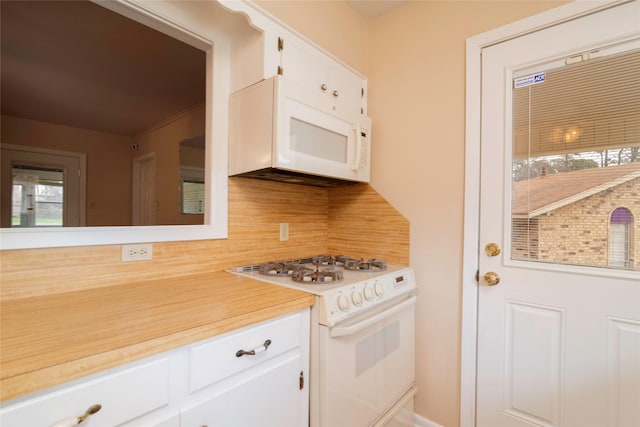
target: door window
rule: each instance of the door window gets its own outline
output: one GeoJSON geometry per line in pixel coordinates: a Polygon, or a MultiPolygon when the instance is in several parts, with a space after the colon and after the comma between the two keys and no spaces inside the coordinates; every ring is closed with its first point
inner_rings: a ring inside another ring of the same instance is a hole
{"type": "Polygon", "coordinates": [[[640,215],[640,86],[640,51],[637,40],[632,47],[622,45],[581,53],[547,64],[514,73],[512,96],[512,129],[513,135],[511,201],[511,258],[517,260],[640,270],[640,234],[631,221],[621,222],[611,216],[619,206],[628,206],[629,217],[640,215]]]}
{"type": "Polygon", "coordinates": [[[12,172],[12,212],[11,227],[63,227],[63,220],[64,200],[63,196],[64,188],[64,171],[57,169],[48,169],[40,167],[31,167],[24,165],[14,165],[12,172]]]}
{"type": "Polygon", "coordinates": [[[2,228],[52,227],[72,227],[85,225],[86,158],[84,154],[41,149],[35,147],[2,145],[1,167],[0,215],[2,228]]]}

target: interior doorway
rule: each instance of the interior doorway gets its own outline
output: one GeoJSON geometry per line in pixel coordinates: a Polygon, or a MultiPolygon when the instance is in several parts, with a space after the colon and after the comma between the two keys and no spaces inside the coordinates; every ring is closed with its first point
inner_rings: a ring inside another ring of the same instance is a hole
{"type": "Polygon", "coordinates": [[[132,193],[132,225],[136,226],[151,225],[156,225],[156,212],[157,208],[156,204],[155,187],[155,153],[150,153],[133,159],[133,175],[132,180],[133,184],[132,193]]]}

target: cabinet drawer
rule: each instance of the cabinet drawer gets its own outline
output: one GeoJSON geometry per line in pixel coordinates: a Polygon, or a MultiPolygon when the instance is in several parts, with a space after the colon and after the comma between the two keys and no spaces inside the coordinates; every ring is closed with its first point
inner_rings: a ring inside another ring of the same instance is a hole
{"type": "Polygon", "coordinates": [[[169,403],[169,358],[161,358],[127,369],[109,373],[87,381],[22,401],[7,405],[3,404],[0,419],[1,427],[50,426],[60,421],[82,415],[91,406],[98,403],[102,406],[101,410],[90,416],[86,423],[92,427],[111,426],[122,424],[159,408],[169,403]]]}
{"type": "Polygon", "coordinates": [[[190,348],[189,353],[189,392],[191,393],[213,384],[223,379],[271,359],[290,350],[300,346],[302,334],[302,322],[306,318],[299,313],[269,321],[255,326],[221,336],[190,348]],[[256,349],[256,355],[245,355],[238,357],[237,352],[241,350],[250,351],[256,349]],[[264,345],[267,340],[271,341],[265,350],[264,345]]]}

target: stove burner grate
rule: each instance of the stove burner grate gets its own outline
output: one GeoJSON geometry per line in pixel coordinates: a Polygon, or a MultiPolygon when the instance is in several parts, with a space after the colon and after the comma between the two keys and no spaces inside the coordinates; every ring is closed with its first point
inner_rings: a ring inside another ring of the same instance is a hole
{"type": "Polygon", "coordinates": [[[240,272],[258,271],[259,275],[272,276],[291,277],[295,282],[314,283],[336,282],[343,279],[343,269],[356,271],[371,272],[383,271],[387,269],[385,261],[376,259],[357,259],[342,255],[322,255],[306,258],[266,262],[262,264],[250,266],[237,267],[235,271],[240,272]],[[320,267],[328,267],[323,269],[320,267]]]}
{"type": "Polygon", "coordinates": [[[321,283],[332,282],[342,280],[343,276],[343,272],[339,270],[333,269],[325,269],[321,270],[317,267],[316,270],[305,269],[297,270],[293,271],[292,275],[292,279],[297,282],[306,283],[321,283]]]}
{"type": "Polygon", "coordinates": [[[295,271],[304,270],[314,271],[307,268],[302,264],[293,262],[267,262],[258,266],[258,272],[263,275],[276,276],[291,276],[295,271]]]}
{"type": "Polygon", "coordinates": [[[376,259],[370,259],[366,261],[362,259],[352,259],[350,258],[345,261],[344,265],[345,269],[349,270],[372,271],[382,271],[386,270],[387,266],[385,261],[376,259]]]}
{"type": "Polygon", "coordinates": [[[344,266],[346,262],[351,258],[346,256],[340,255],[336,256],[330,255],[323,255],[311,257],[311,264],[318,266],[331,266],[329,265],[338,266],[344,266]]]}

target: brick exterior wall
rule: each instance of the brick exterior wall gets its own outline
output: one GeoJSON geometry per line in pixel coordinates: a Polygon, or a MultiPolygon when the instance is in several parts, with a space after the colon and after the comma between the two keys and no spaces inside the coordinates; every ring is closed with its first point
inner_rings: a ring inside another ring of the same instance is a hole
{"type": "MultiPolygon", "coordinates": [[[[630,239],[631,244],[630,257],[630,268],[640,271],[640,177],[537,217],[537,221],[531,221],[531,235],[537,237],[537,254],[530,253],[531,258],[552,262],[596,266],[608,266],[609,253],[609,229],[611,213],[617,208],[622,207],[627,208],[633,215],[630,239]]],[[[512,256],[516,259],[525,259],[522,239],[514,238],[512,256]]],[[[522,229],[522,220],[513,220],[515,230],[522,229]]]]}

